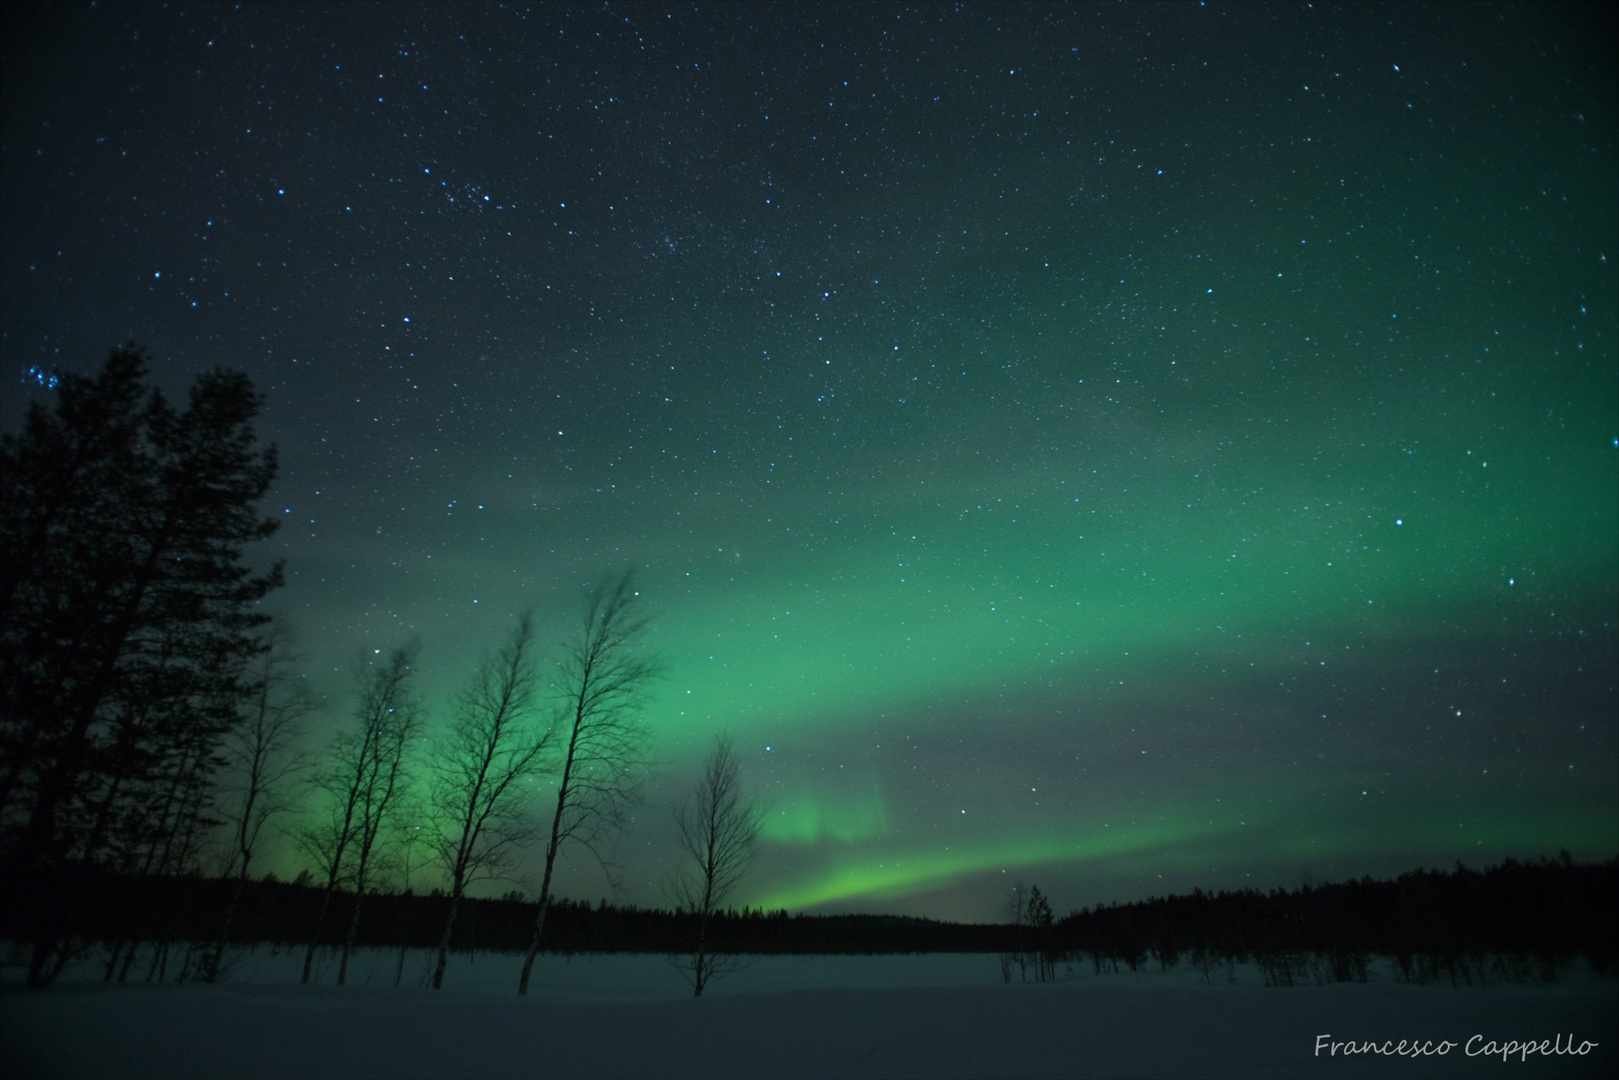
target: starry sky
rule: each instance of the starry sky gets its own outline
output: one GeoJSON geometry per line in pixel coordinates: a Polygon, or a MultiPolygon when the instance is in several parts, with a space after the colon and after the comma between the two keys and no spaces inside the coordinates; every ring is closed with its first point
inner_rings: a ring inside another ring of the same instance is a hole
{"type": "MultiPolygon", "coordinates": [[[[136,340],[171,394],[216,363],[245,369],[269,398],[259,428],[284,463],[268,507],[284,525],[254,558],[287,560],[288,585],[275,596],[330,707],[313,724],[316,741],[342,721],[353,657],[420,637],[422,690],[441,720],[452,692],[528,606],[554,641],[576,623],[586,583],[633,566],[665,670],[647,714],[663,766],[619,851],[626,900],[656,905],[674,854],[666,811],[718,731],[730,731],[770,815],[738,903],[993,919],[1013,881],[1037,882],[1059,910],[1186,889],[1279,885],[1556,852],[1609,859],[1619,846],[1619,132],[1612,23],[1579,8],[1477,5],[109,5],[6,9],[0,147],[0,350],[8,431],[51,371],[92,371],[113,344],[136,340]]],[[[560,875],[563,894],[601,895],[601,873],[577,856],[560,875]]]]}

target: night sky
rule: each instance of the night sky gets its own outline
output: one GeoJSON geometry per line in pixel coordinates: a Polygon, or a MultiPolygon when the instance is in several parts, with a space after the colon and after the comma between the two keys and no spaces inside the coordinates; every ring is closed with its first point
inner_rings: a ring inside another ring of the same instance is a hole
{"type": "MultiPolygon", "coordinates": [[[[1619,124],[1611,22],[1545,5],[648,6],[99,5],[6,11],[0,336],[7,431],[52,371],[90,372],[125,339],[145,346],[171,395],[216,363],[246,370],[269,398],[258,428],[283,460],[267,509],[284,523],[256,560],[286,559],[288,583],[271,604],[291,620],[328,708],[313,724],[316,744],[345,718],[354,657],[420,637],[422,689],[441,720],[454,690],[527,606],[556,641],[578,621],[585,584],[632,565],[667,668],[648,713],[663,771],[619,850],[627,901],[658,905],[674,855],[666,807],[724,728],[772,813],[741,904],[992,919],[1014,880],[1037,882],[1059,910],[1180,890],[1278,885],[1557,853],[1607,859],[1619,852],[1619,124]]],[[[578,852],[559,877],[563,895],[601,896],[602,875],[578,852]]]]}

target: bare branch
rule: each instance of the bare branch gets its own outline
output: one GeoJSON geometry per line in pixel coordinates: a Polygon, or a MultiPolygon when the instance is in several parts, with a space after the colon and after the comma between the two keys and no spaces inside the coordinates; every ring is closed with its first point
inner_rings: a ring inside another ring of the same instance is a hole
{"type": "Polygon", "coordinates": [[[290,634],[283,623],[270,623],[262,636],[263,647],[249,667],[245,694],[237,710],[238,722],[221,740],[219,761],[223,769],[217,802],[230,835],[225,875],[237,877],[218,936],[199,962],[200,981],[215,982],[223,971],[225,952],[263,830],[271,820],[294,810],[295,780],[309,765],[309,759],[295,748],[302,733],[301,722],[319,706],[292,668],[296,658],[290,648],[290,634]]]}
{"type": "Polygon", "coordinates": [[[518,851],[538,835],[528,782],[543,769],[555,740],[556,726],[538,727],[534,721],[536,682],[532,653],[532,618],[525,613],[506,646],[495,656],[485,660],[459,698],[451,727],[439,744],[433,769],[429,841],[451,882],[450,899],[432,985],[441,988],[459,902],[471,882],[504,878],[512,871],[518,851]]]}
{"type": "Polygon", "coordinates": [[[380,852],[379,840],[388,835],[409,783],[407,758],[422,725],[422,712],[412,689],[416,644],[393,650],[385,662],[362,663],[357,670],[358,688],[354,727],[339,735],[328,752],[325,767],[316,773],[312,785],[326,794],[325,820],[297,832],[298,843],[315,861],[326,880],[315,932],[306,952],[303,979],[307,983],[331,896],[341,886],[351,886],[356,895],[339,968],[338,983],[345,982],[347,963],[356,936],[362,900],[380,852]]]}
{"type": "Polygon", "coordinates": [[[711,979],[737,967],[732,958],[712,955],[707,946],[707,932],[713,914],[720,909],[748,869],[764,816],[763,808],[743,787],[741,765],[729,735],[719,735],[706,762],[703,775],[686,799],[675,807],[674,816],[680,840],[682,863],[669,887],[678,912],[697,916],[698,928],[693,954],[680,966],[698,997],[711,979]]]}
{"type": "Polygon", "coordinates": [[[220,807],[232,833],[229,873],[245,880],[264,828],[271,819],[294,810],[294,779],[309,766],[309,758],[295,749],[305,718],[316,711],[319,706],[293,668],[298,658],[291,652],[285,628],[272,623],[265,649],[256,659],[247,682],[251,692],[239,713],[239,724],[224,736],[220,749],[227,768],[220,786],[220,807]]]}
{"type": "Polygon", "coordinates": [[[623,830],[638,799],[640,784],[650,764],[645,751],[650,736],[640,717],[650,683],[661,672],[659,662],[637,651],[648,620],[634,610],[638,596],[629,572],[591,591],[581,631],[567,642],[557,672],[559,752],[562,760],[533,937],[521,971],[518,993],[525,994],[550,903],[550,887],[556,857],[562,846],[577,842],[607,867],[598,845],[623,830]]]}

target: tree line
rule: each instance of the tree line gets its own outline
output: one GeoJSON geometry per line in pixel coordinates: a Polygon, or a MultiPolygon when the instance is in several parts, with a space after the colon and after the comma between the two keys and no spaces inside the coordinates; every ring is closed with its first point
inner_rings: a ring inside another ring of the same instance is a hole
{"type": "MultiPolygon", "coordinates": [[[[448,883],[432,985],[439,988],[469,886],[516,878],[520,853],[538,843],[544,865],[517,992],[525,993],[551,908],[555,858],[569,845],[591,852],[611,871],[604,847],[626,826],[649,766],[651,735],[640,716],[659,665],[644,649],[645,622],[628,572],[591,590],[581,622],[552,665],[542,666],[530,616],[520,617],[505,644],[470,675],[435,736],[415,686],[417,644],[377,652],[357,667],[350,718],[315,758],[303,753],[304,724],[317,708],[299,676],[287,633],[259,609],[283,578],[281,563],[254,574],[245,547],[272,534],[277,524],[257,507],[276,476],[275,447],[259,449],[252,424],[264,401],[243,373],[219,369],[198,377],[183,412],[148,384],[148,358],[133,346],[114,350],[96,376],[60,375],[52,408],[34,404],[20,433],[0,442],[0,865],[15,896],[30,896],[28,984],[45,986],[85,944],[62,882],[186,879],[212,867],[230,884],[206,948],[187,950],[186,977],[213,982],[261,884],[250,873],[266,837],[284,831],[312,864],[318,898],[301,971],[309,982],[319,948],[337,950],[339,984],[363,932],[367,898],[414,867],[435,867],[448,883]]],[[[696,994],[714,972],[703,948],[704,927],[745,866],[759,825],[728,742],[719,741],[707,774],[679,819],[688,859],[675,888],[697,918],[692,970],[696,994]],[[729,786],[713,786],[716,766],[729,786]]],[[[152,941],[154,971],[167,965],[167,939],[131,933],[106,940],[108,974],[128,975],[141,940],[152,941]]]]}
{"type": "MultiPolygon", "coordinates": [[[[1007,944],[1001,926],[967,926],[894,916],[790,916],[784,911],[718,909],[706,915],[691,909],[650,908],[558,898],[551,903],[541,951],[554,954],[648,952],[690,960],[696,935],[703,931],[707,957],[730,961],[756,954],[877,953],[925,951],[987,952],[1007,944]]],[[[108,981],[165,977],[157,965],[168,944],[169,978],[181,978],[208,951],[222,910],[231,902],[233,882],[202,876],[136,876],[84,871],[16,892],[0,917],[0,935],[27,935],[31,920],[51,920],[56,909],[66,908],[84,942],[143,941],[142,965],[126,973],[102,970],[108,981]]],[[[320,917],[323,891],[318,884],[264,878],[250,882],[240,901],[231,944],[233,949],[259,944],[303,950],[320,917]]],[[[385,891],[368,895],[356,947],[427,950],[436,960],[427,977],[431,984],[450,898],[443,888],[426,893],[385,891]]],[[[532,938],[533,902],[515,889],[502,898],[462,897],[451,944],[457,952],[488,951],[523,956],[532,938]]],[[[338,913],[349,911],[357,896],[342,892],[333,904],[338,913]]],[[[715,967],[704,967],[705,980],[715,977],[715,967]]]]}
{"type": "Polygon", "coordinates": [[[1512,859],[1480,872],[1457,864],[1453,871],[1417,870],[1390,880],[1361,879],[1329,884],[1306,883],[1296,890],[1203,892],[1086,908],[1057,919],[1037,887],[1015,886],[1007,905],[1008,945],[1001,952],[1001,971],[1007,982],[1055,980],[1058,964],[1088,966],[1096,975],[1152,967],[1167,971],[1185,963],[1209,982],[1217,975],[1234,982],[1238,965],[1256,965],[1268,986],[1367,981],[1375,959],[1389,960],[1403,981],[1480,986],[1503,981],[1551,981],[1573,958],[1584,957],[1599,974],[1619,970],[1619,931],[1609,914],[1619,899],[1619,858],[1598,864],[1575,864],[1565,850],[1558,858],[1525,863],[1512,859]]]}
{"type": "MultiPolygon", "coordinates": [[[[695,940],[718,972],[758,955],[996,953],[1007,981],[1052,981],[1079,967],[1100,975],[1128,970],[1188,968],[1208,981],[1233,978],[1238,965],[1256,965],[1270,985],[1368,980],[1374,963],[1385,959],[1406,982],[1470,985],[1554,979],[1577,956],[1601,974],[1619,972],[1619,933],[1610,916],[1619,895],[1619,860],[1587,865],[1560,858],[1506,863],[1491,868],[1413,871],[1392,880],[1364,879],[1274,891],[1203,892],[1083,909],[1055,919],[1038,887],[1015,890],[1002,923],[960,924],[903,916],[841,915],[819,916],[721,908],[706,913],[693,906],[659,909],[558,899],[552,903],[541,947],[547,953],[663,953],[677,958],[692,978],[695,940]]],[[[306,946],[320,917],[324,890],[314,881],[282,882],[268,876],[250,882],[239,900],[230,879],[194,876],[121,875],[90,867],[9,890],[0,914],[0,937],[27,941],[35,925],[66,917],[82,942],[144,941],[149,945],[134,971],[109,948],[102,949],[105,979],[187,977],[210,952],[222,910],[238,904],[232,946],[306,946]]],[[[403,950],[421,950],[438,950],[451,898],[443,888],[427,893],[384,891],[369,895],[356,946],[403,950]]],[[[523,954],[532,939],[534,904],[514,890],[502,898],[462,898],[450,948],[523,954]]],[[[344,913],[359,897],[341,892],[334,905],[344,913]]]]}
{"type": "Polygon", "coordinates": [[[1329,884],[1305,884],[1296,890],[1206,892],[1079,910],[1055,922],[1044,941],[1070,959],[1088,963],[1094,971],[1137,969],[1151,963],[1167,969],[1185,961],[1208,979],[1241,963],[1257,964],[1269,985],[1366,980],[1373,957],[1388,957],[1407,982],[1467,985],[1549,978],[1574,957],[1584,957],[1600,973],[1619,971],[1619,930],[1610,914],[1619,901],[1619,860],[1577,865],[1565,851],[1555,859],[1511,860],[1479,872],[1457,863],[1452,871],[1417,870],[1390,880],[1361,879],[1329,884]]]}

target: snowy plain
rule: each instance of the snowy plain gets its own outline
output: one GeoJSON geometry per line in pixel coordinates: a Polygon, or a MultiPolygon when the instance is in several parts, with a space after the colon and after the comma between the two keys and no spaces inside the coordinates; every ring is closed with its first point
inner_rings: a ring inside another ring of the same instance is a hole
{"type": "Polygon", "coordinates": [[[541,956],[528,998],[514,995],[520,957],[485,953],[454,956],[443,992],[422,988],[431,956],[410,952],[398,988],[399,952],[381,949],[358,955],[346,987],[333,986],[329,962],[315,986],[296,986],[298,954],[262,948],[239,955],[224,985],[104,984],[88,962],[42,993],[21,990],[18,968],[6,967],[0,994],[0,1062],[7,1077],[1075,1077],[1612,1076],[1619,1072],[1619,980],[1578,973],[1552,985],[1465,988],[1407,986],[1380,968],[1374,982],[1280,989],[1264,987],[1258,971],[1238,968],[1232,984],[1218,971],[1211,984],[1189,969],[1096,975],[1087,967],[1059,968],[1056,983],[1006,984],[995,955],[763,957],[694,1000],[678,972],[662,957],[639,955],[541,956]],[[1419,1058],[1316,1050],[1321,1035],[1338,1044],[1415,1040],[1446,1051],[1419,1058]],[[1546,1041],[1549,1054],[1500,1053],[1501,1044],[1546,1041]]]}

